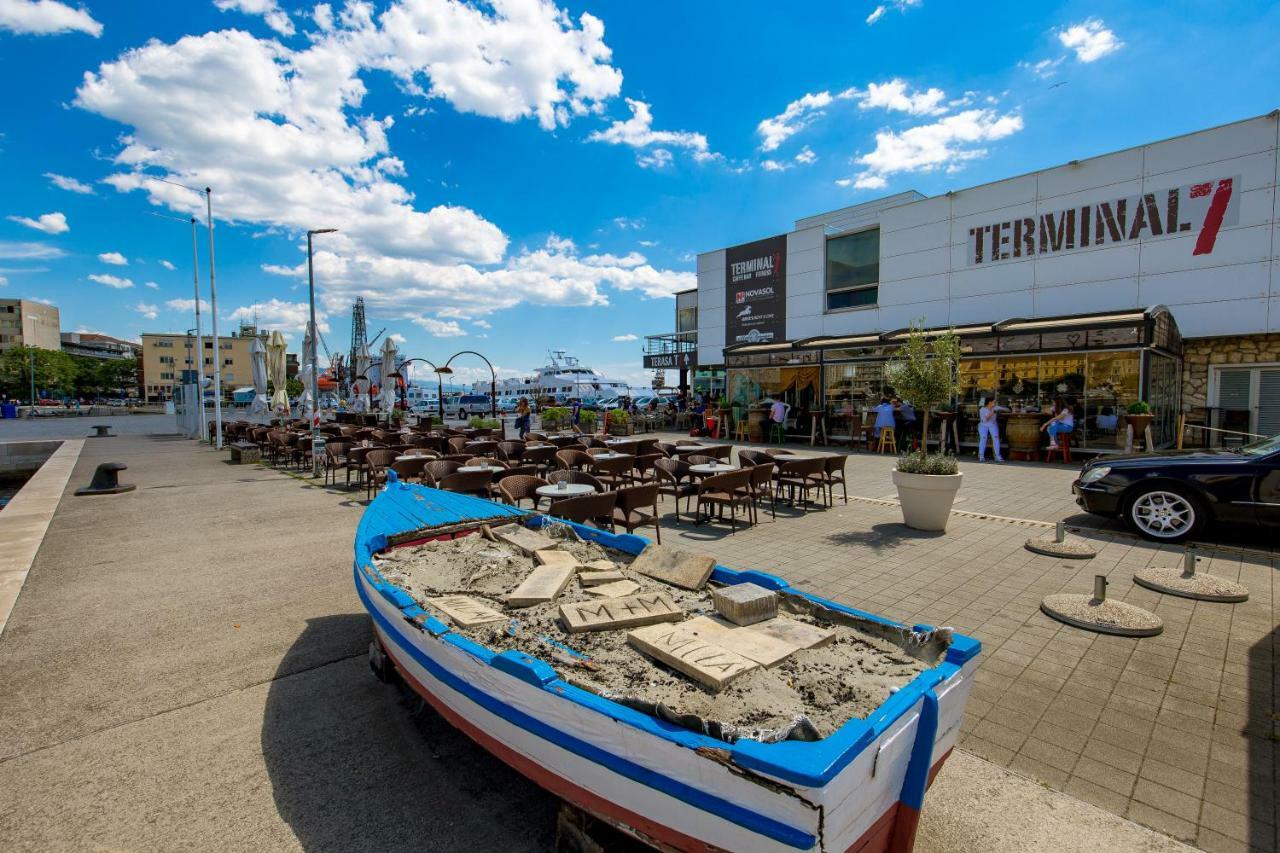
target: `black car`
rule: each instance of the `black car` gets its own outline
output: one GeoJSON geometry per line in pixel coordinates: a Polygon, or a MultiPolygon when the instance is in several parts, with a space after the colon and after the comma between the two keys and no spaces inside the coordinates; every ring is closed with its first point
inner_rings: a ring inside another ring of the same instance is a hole
{"type": "Polygon", "coordinates": [[[1100,457],[1086,464],[1072,487],[1079,503],[1087,512],[1120,518],[1145,538],[1166,542],[1179,542],[1212,522],[1242,523],[1280,529],[1280,435],[1233,450],[1193,450],[1150,454],[1100,457]]]}

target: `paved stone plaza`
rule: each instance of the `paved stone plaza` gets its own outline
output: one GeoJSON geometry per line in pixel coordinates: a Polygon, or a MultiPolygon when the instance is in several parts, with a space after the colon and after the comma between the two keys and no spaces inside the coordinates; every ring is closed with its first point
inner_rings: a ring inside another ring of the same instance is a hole
{"type": "MultiPolygon", "coordinates": [[[[554,803],[436,718],[371,679],[363,659],[370,633],[350,583],[350,547],[365,492],[323,488],[299,475],[255,465],[231,466],[223,455],[173,436],[169,418],[121,418],[120,438],[87,440],[0,644],[0,802],[0,836],[10,849],[228,847],[340,849],[421,847],[538,850],[549,845],[554,803]],[[119,497],[71,498],[99,461],[124,461],[139,491],[119,497]]],[[[848,464],[850,502],[807,513],[784,507],[754,528],[666,523],[662,541],[707,550],[728,566],[772,571],[811,591],[905,621],[951,626],[980,638],[985,650],[957,752],[928,796],[918,850],[1177,849],[1168,835],[1211,851],[1275,848],[1275,556],[1255,539],[1240,548],[1224,530],[1200,567],[1248,585],[1252,597],[1241,605],[1196,604],[1132,586],[1133,568],[1178,564],[1180,553],[1150,546],[1110,525],[1079,517],[1069,492],[1073,467],[963,463],[965,484],[946,535],[922,534],[903,527],[894,499],[889,458],[856,454],[848,464]],[[1093,635],[1052,622],[1037,609],[1046,593],[1089,591],[1094,573],[1109,574],[1111,596],[1155,610],[1165,621],[1164,635],[1140,641],[1093,635]],[[1094,561],[1069,561],[1030,554],[1021,545],[1069,516],[1100,552],[1094,561]]],[[[88,432],[78,425],[0,425],[0,440],[88,432]]]]}

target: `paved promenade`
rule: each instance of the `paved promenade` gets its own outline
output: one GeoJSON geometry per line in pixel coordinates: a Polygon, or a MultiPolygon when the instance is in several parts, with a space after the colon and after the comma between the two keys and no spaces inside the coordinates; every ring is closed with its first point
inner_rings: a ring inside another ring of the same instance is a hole
{"type": "MultiPolygon", "coordinates": [[[[171,418],[115,418],[120,438],[87,440],[0,642],[0,840],[7,849],[549,849],[555,802],[408,698],[370,678],[364,657],[371,634],[351,585],[350,548],[364,492],[327,489],[265,466],[229,466],[222,455],[174,436],[171,418]],[[138,491],[115,497],[71,498],[100,461],[123,461],[138,491]]],[[[1021,541],[1076,511],[1066,490],[1074,472],[1067,467],[966,465],[962,502],[946,536],[921,535],[902,528],[888,474],[892,460],[858,455],[850,463],[850,503],[803,515],[791,509],[733,536],[717,526],[666,528],[662,539],[707,547],[729,566],[769,569],[819,593],[900,618],[954,626],[978,636],[986,647],[960,747],[929,795],[917,850],[1173,850],[1176,837],[1210,850],[1274,849],[1275,800],[1273,555],[1223,546],[1204,568],[1244,581],[1254,594],[1244,606],[1193,604],[1132,589],[1127,573],[1136,565],[1173,564],[1177,558],[1111,529],[1089,532],[1101,555],[1091,562],[1065,562],[1024,552],[1021,541]],[[1142,641],[1097,637],[1051,623],[1035,609],[1044,593],[1087,590],[1095,572],[1109,572],[1114,596],[1154,608],[1167,622],[1164,636],[1142,641]]],[[[88,423],[0,424],[0,440],[84,435],[88,423]]]]}

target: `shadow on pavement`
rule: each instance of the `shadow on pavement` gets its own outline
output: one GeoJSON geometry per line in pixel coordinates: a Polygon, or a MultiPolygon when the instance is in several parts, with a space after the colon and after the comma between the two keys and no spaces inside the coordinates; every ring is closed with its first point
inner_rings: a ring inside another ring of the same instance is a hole
{"type": "Polygon", "coordinates": [[[1260,850],[1277,850],[1278,839],[1276,788],[1280,743],[1277,734],[1275,649],[1280,638],[1280,627],[1276,627],[1260,641],[1250,648],[1248,663],[1248,696],[1249,708],[1245,734],[1249,746],[1248,769],[1249,841],[1254,848],[1260,850]]]}
{"type": "Polygon", "coordinates": [[[872,526],[870,530],[862,531],[843,531],[825,536],[825,540],[833,544],[866,547],[878,552],[895,547],[905,540],[918,539],[935,539],[946,535],[945,532],[916,530],[898,522],[883,522],[872,526]]]}
{"type": "Polygon", "coordinates": [[[358,613],[312,619],[281,662],[268,694],[260,741],[277,809],[306,851],[480,850],[531,851],[553,847],[557,800],[500,762],[453,728],[408,689],[382,684],[371,674],[365,653],[305,668],[340,635],[365,648],[372,637],[368,615],[358,613]]]}

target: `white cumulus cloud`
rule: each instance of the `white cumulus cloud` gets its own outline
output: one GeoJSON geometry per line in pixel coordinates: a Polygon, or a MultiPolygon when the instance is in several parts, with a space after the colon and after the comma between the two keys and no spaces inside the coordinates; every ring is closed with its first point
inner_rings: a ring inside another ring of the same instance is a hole
{"type": "Polygon", "coordinates": [[[762,120],[757,127],[757,132],[762,138],[761,149],[765,151],[774,151],[785,141],[823,114],[823,110],[833,102],[834,96],[828,91],[813,93],[807,93],[800,98],[788,104],[783,112],[773,117],[762,120]]]}
{"type": "Polygon", "coordinates": [[[669,164],[673,156],[670,148],[681,148],[689,150],[697,161],[703,161],[716,156],[710,151],[708,140],[704,134],[690,131],[674,131],[654,130],[651,106],[643,101],[627,98],[626,102],[632,113],[630,119],[614,121],[608,128],[589,134],[588,140],[629,146],[638,149],[651,149],[639,155],[638,160],[642,166],[661,167],[669,164]]]}
{"type": "Polygon", "coordinates": [[[46,172],[43,176],[49,179],[52,184],[61,189],[72,192],[86,195],[95,193],[93,187],[74,178],[51,172],[46,172]]]}
{"type": "Polygon", "coordinates": [[[931,171],[939,168],[958,169],[965,162],[985,155],[987,149],[980,147],[982,143],[999,140],[1018,132],[1023,128],[1023,119],[1015,113],[1001,114],[991,109],[972,109],[942,118],[931,124],[915,126],[902,131],[882,130],[876,134],[876,146],[874,150],[857,158],[855,162],[867,168],[859,175],[837,181],[842,186],[853,186],[860,189],[883,189],[887,184],[887,178],[895,173],[931,171]]]}
{"type": "Polygon", "coordinates": [[[613,336],[612,340],[616,342],[626,342],[638,340],[638,335],[629,333],[620,335],[613,336]]]}
{"type": "Polygon", "coordinates": [[[935,87],[924,90],[912,91],[908,83],[896,78],[884,83],[870,83],[865,92],[850,90],[862,110],[878,108],[903,112],[913,115],[938,115],[947,112],[946,96],[944,91],[935,87]]]}
{"type": "Polygon", "coordinates": [[[120,253],[112,251],[112,252],[101,253],[97,256],[99,261],[110,265],[119,266],[124,266],[129,264],[127,258],[120,253]]]}
{"type": "Polygon", "coordinates": [[[213,0],[215,6],[222,11],[238,11],[250,15],[262,16],[269,27],[284,36],[290,36],[294,34],[295,30],[293,23],[286,12],[281,9],[276,0],[213,0]]]}
{"type": "MultiPolygon", "coordinates": [[[[274,298],[270,300],[236,308],[228,314],[229,319],[245,323],[251,323],[266,329],[305,333],[309,317],[309,304],[305,302],[288,302],[274,298]]],[[[324,334],[330,330],[326,313],[318,307],[316,314],[318,328],[324,334]]]]}
{"type": "Polygon", "coordinates": [[[1063,46],[1074,51],[1078,60],[1085,63],[1093,62],[1119,50],[1125,44],[1100,19],[1091,18],[1057,32],[1057,37],[1063,46]]]}
{"type": "Polygon", "coordinates": [[[69,231],[70,229],[64,214],[60,212],[52,212],[41,215],[35,219],[27,217],[13,216],[7,216],[9,220],[48,234],[61,234],[69,231]]]}
{"type": "Polygon", "coordinates": [[[865,22],[869,25],[872,25],[879,21],[888,11],[893,10],[904,13],[910,9],[922,5],[923,0],[890,0],[888,3],[877,5],[867,17],[865,22]]]}
{"type": "Polygon", "coordinates": [[[913,90],[908,82],[898,78],[881,83],[870,82],[865,90],[852,87],[833,93],[829,90],[808,93],[789,103],[782,112],[759,122],[756,133],[761,137],[760,149],[767,152],[776,150],[786,141],[824,115],[827,109],[841,101],[854,101],[862,110],[879,109],[904,112],[913,115],[939,115],[947,112],[949,107],[944,90],[933,87],[923,90],[913,90]]]}
{"type": "Polygon", "coordinates": [[[154,304],[150,304],[140,301],[132,308],[137,312],[143,316],[146,320],[153,320],[157,319],[159,313],[158,306],[154,304]]]}
{"type": "Polygon", "coordinates": [[[125,289],[134,287],[133,281],[127,278],[123,278],[108,274],[90,274],[87,279],[117,289],[125,289]]]}
{"type": "Polygon", "coordinates": [[[175,265],[169,261],[161,259],[158,263],[167,270],[172,271],[176,269],[175,265]]]}
{"type": "Polygon", "coordinates": [[[0,0],[0,29],[22,34],[48,35],[69,32],[82,32],[98,38],[104,27],[83,8],[75,8],[56,0],[0,0]]]}
{"type": "Polygon", "coordinates": [[[430,317],[420,316],[411,318],[411,322],[422,328],[434,337],[451,337],[464,336],[467,334],[455,320],[442,320],[430,317]]]}
{"type": "MultiPolygon", "coordinates": [[[[165,302],[166,307],[172,311],[186,313],[193,313],[195,308],[195,299],[172,299],[165,302]]],[[[210,304],[208,300],[200,299],[200,307],[202,312],[207,312],[211,310],[210,304]]]]}
{"type": "Polygon", "coordinates": [[[157,290],[159,289],[159,285],[155,282],[151,281],[144,282],[144,286],[150,289],[157,290]]]}
{"type": "Polygon", "coordinates": [[[62,257],[66,253],[61,249],[44,243],[27,242],[0,241],[0,259],[23,260],[44,260],[62,257]]]}

